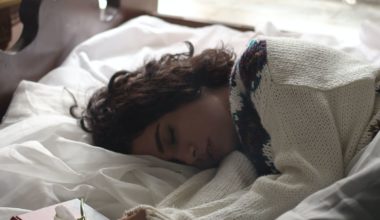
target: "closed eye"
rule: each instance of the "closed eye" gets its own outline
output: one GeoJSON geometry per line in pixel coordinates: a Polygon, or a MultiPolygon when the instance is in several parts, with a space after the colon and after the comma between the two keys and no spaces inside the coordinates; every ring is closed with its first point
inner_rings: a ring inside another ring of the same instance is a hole
{"type": "Polygon", "coordinates": [[[171,146],[175,146],[177,142],[176,135],[175,137],[175,132],[174,128],[170,125],[168,125],[168,129],[170,137],[170,144],[171,146]]]}
{"type": "Polygon", "coordinates": [[[156,146],[159,152],[163,153],[164,151],[162,143],[160,136],[159,127],[160,129],[160,124],[158,123],[156,127],[155,136],[155,138],[156,146]]]}

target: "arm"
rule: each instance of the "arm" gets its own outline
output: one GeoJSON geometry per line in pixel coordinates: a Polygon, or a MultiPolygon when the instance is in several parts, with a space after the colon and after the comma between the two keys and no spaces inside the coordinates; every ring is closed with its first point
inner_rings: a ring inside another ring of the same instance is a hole
{"type": "Polygon", "coordinates": [[[246,214],[251,219],[274,219],[280,214],[292,208],[310,194],[334,182],[343,177],[345,167],[352,157],[358,146],[359,139],[373,111],[375,88],[375,75],[371,69],[344,54],[319,46],[293,41],[272,39],[266,44],[246,51],[235,70],[235,77],[242,82],[236,84],[241,86],[240,93],[248,93],[255,109],[260,116],[260,121],[265,129],[270,135],[270,139],[273,162],[279,174],[260,177],[253,185],[251,189],[247,194],[232,205],[230,211],[238,209],[248,210],[246,214]],[[257,56],[265,56],[264,60],[257,56]]]}

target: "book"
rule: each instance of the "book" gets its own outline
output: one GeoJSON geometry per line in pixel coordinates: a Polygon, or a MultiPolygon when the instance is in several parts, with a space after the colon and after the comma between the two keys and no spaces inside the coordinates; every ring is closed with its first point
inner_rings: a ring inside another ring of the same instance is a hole
{"type": "MultiPolygon", "coordinates": [[[[64,202],[60,203],[33,211],[23,214],[17,216],[13,216],[10,220],[54,220],[54,218],[56,214],[56,207],[61,205],[65,207],[76,219],[78,219],[82,217],[81,212],[81,200],[79,199],[74,199],[64,202]]],[[[109,220],[109,219],[88,205],[84,203],[83,204],[83,208],[85,216],[87,220],[109,220]]]]}

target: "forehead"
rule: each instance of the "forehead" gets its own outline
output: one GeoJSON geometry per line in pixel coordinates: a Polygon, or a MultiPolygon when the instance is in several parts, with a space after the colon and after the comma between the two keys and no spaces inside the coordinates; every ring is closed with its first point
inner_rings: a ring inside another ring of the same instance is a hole
{"type": "Polygon", "coordinates": [[[165,119],[174,117],[175,116],[188,115],[188,116],[192,115],[196,115],[200,112],[202,112],[207,109],[210,104],[211,107],[211,103],[208,100],[208,94],[201,94],[201,96],[192,101],[191,101],[180,106],[174,110],[170,112],[167,113],[161,117],[161,120],[165,120],[165,119]]]}

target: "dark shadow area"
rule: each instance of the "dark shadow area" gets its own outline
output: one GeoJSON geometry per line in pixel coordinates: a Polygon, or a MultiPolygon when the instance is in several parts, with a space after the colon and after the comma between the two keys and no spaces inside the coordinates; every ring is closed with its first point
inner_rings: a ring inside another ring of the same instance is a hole
{"type": "MultiPolygon", "coordinates": [[[[75,46],[94,35],[117,26],[124,21],[122,16],[116,11],[116,13],[111,21],[104,22],[99,19],[99,10],[97,0],[25,0],[21,1],[14,0],[19,4],[19,23],[23,23],[23,30],[13,46],[9,46],[9,31],[6,39],[3,44],[3,48],[9,47],[7,50],[0,50],[0,122],[5,113],[13,94],[21,80],[37,81],[53,69],[61,65],[62,63],[75,46]]],[[[110,4],[117,6],[120,2],[118,1],[110,1],[110,4]]],[[[1,19],[3,21],[9,25],[9,21],[1,19]]]]}
{"type": "Polygon", "coordinates": [[[20,20],[23,25],[23,30],[20,37],[16,42],[9,50],[14,52],[17,51],[21,50],[31,43],[35,38],[37,34],[39,25],[38,22],[39,16],[38,18],[41,1],[42,0],[23,0],[20,5],[19,8],[19,16],[20,20]]]}

